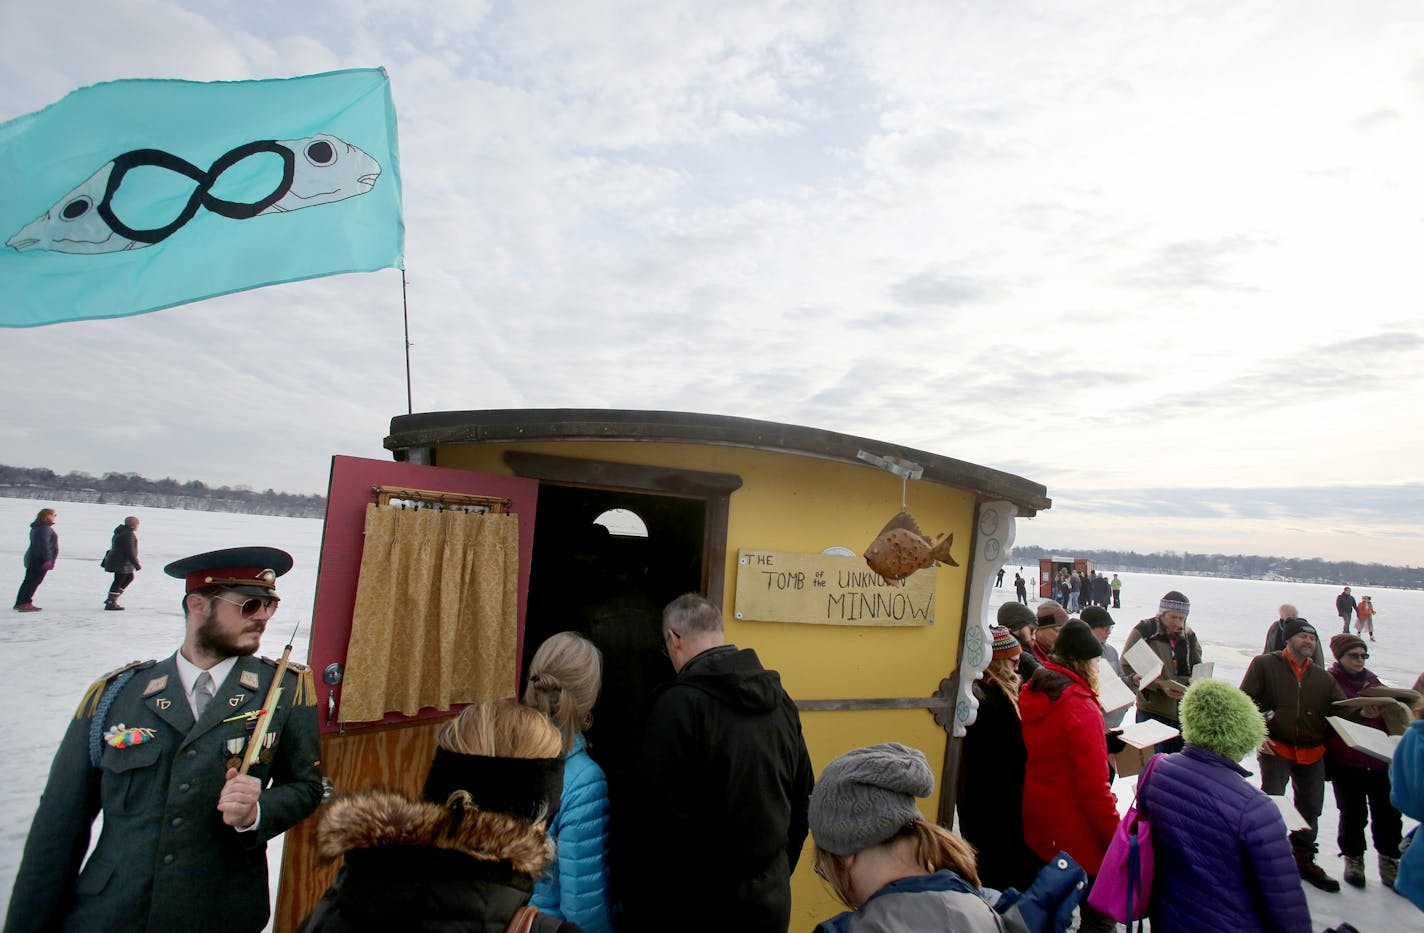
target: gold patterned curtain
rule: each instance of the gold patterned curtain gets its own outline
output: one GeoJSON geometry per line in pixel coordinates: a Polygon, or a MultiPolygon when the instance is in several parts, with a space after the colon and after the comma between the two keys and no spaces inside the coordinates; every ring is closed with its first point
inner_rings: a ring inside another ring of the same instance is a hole
{"type": "Polygon", "coordinates": [[[474,513],[447,509],[403,509],[367,505],[364,546],[338,718],[342,723],[379,721],[388,711],[411,715],[427,707],[444,710],[456,705],[510,696],[515,690],[518,584],[518,516],[474,513]]]}

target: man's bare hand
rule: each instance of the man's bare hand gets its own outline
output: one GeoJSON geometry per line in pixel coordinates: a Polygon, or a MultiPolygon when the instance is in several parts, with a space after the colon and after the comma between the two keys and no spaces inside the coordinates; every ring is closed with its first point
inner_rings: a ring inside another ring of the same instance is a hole
{"type": "Polygon", "coordinates": [[[221,793],[217,807],[223,816],[223,822],[227,825],[242,829],[249,827],[256,821],[258,814],[258,802],[261,792],[261,782],[252,776],[239,774],[236,768],[228,768],[225,775],[226,782],[221,793]]]}

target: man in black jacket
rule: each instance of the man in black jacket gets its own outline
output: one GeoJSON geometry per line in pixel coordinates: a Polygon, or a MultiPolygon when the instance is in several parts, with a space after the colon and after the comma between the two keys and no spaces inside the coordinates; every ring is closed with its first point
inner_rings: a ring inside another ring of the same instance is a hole
{"type": "Polygon", "coordinates": [[[698,594],[685,594],[663,609],[662,636],[677,677],[654,694],[637,771],[638,805],[626,892],[626,928],[633,930],[736,931],[785,933],[790,921],[790,879],[808,831],[807,812],[814,778],[796,707],[782,687],[777,672],[764,669],[754,651],[725,644],[721,609],[698,594]]]}
{"type": "Polygon", "coordinates": [[[140,520],[135,516],[129,516],[114,531],[110,549],[106,557],[103,568],[114,575],[104,606],[104,610],[121,611],[126,608],[118,604],[118,599],[134,578],[135,573],[141,569],[138,557],[138,545],[136,533],[140,520]]]}
{"type": "Polygon", "coordinates": [[[1342,633],[1349,633],[1351,616],[1357,609],[1357,602],[1352,595],[1350,586],[1345,586],[1336,599],[1337,613],[1341,618],[1343,624],[1342,633]]]}

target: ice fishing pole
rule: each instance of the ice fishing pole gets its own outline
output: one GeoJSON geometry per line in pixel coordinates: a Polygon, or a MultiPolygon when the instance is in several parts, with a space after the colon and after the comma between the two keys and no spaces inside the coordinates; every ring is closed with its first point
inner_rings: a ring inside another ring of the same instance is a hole
{"type": "Polygon", "coordinates": [[[262,707],[262,713],[258,719],[239,770],[239,774],[246,775],[259,756],[262,748],[262,744],[282,693],[282,681],[287,669],[296,634],[300,627],[299,619],[291,637],[285,647],[277,666],[276,672],[262,707]]]}

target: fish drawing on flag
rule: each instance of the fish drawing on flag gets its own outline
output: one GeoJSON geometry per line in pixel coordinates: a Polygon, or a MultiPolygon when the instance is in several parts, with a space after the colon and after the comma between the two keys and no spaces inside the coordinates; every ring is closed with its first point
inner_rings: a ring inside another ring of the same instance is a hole
{"type": "Polygon", "coordinates": [[[206,172],[174,154],[154,149],[133,150],[114,158],[6,241],[6,245],[18,251],[41,250],[74,254],[100,254],[139,249],[158,243],[176,232],[203,209],[238,221],[265,214],[279,214],[359,196],[373,189],[381,173],[381,165],[366,152],[332,135],[319,134],[304,139],[255,141],[236,147],[217,159],[206,172]],[[154,167],[179,173],[194,182],[196,187],[176,219],[161,227],[135,230],[115,215],[112,203],[128,172],[142,167],[154,167]],[[274,189],[255,202],[230,201],[211,194],[221,175],[248,157],[265,153],[277,155],[282,160],[283,176],[274,189]]]}

